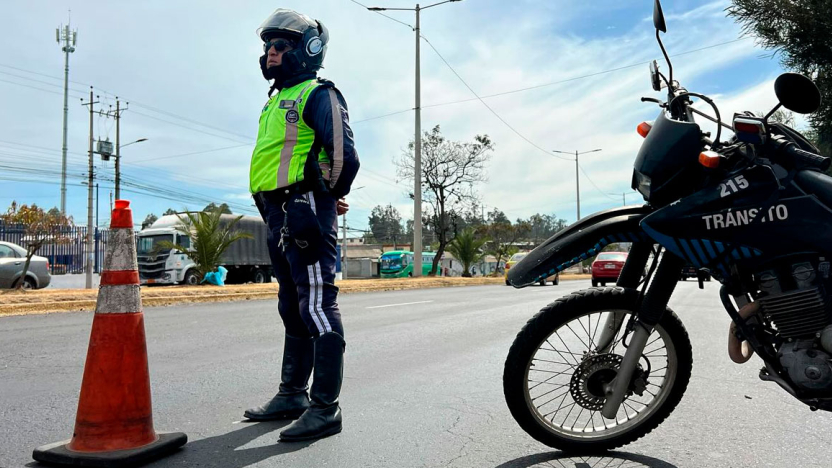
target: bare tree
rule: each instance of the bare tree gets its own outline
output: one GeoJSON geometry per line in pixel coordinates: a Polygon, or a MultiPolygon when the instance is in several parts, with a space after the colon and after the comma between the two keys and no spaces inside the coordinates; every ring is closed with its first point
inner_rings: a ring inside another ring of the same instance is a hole
{"type": "MultiPolygon", "coordinates": [[[[477,135],[472,142],[459,142],[446,139],[441,133],[439,124],[431,130],[423,133],[422,142],[421,174],[423,189],[424,214],[428,221],[439,245],[429,275],[435,275],[439,261],[447,246],[457,234],[456,221],[469,205],[477,201],[474,188],[475,184],[486,180],[485,166],[495,146],[487,135],[477,135]]],[[[410,142],[407,148],[396,163],[398,178],[405,180],[414,181],[414,142],[410,142]]]]}

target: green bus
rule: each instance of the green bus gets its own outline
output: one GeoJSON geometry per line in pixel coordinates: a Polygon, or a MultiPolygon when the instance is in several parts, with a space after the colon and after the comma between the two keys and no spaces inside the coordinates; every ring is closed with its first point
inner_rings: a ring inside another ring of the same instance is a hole
{"type": "MultiPolygon", "coordinates": [[[[380,273],[382,278],[392,278],[413,277],[413,271],[414,253],[411,251],[390,251],[383,254],[379,259],[380,265],[380,273]]],[[[422,275],[427,276],[431,269],[436,253],[434,252],[422,252],[422,275]]],[[[437,269],[437,276],[441,276],[441,264],[437,269]]]]}

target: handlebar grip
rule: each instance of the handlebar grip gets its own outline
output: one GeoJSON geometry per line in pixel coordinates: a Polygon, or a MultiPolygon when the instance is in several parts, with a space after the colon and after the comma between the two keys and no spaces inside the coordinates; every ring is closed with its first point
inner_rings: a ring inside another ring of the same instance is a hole
{"type": "Polygon", "coordinates": [[[832,164],[832,159],[803,150],[798,148],[795,144],[791,143],[786,145],[785,152],[794,162],[800,165],[815,167],[825,171],[829,169],[832,164]]]}

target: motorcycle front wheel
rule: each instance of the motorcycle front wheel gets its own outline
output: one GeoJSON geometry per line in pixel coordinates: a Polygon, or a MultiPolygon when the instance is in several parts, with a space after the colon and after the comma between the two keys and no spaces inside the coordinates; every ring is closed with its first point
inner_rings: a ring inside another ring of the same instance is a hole
{"type": "Polygon", "coordinates": [[[614,420],[605,418],[600,413],[605,401],[605,386],[614,379],[628,344],[627,325],[637,306],[639,291],[616,287],[578,291],[562,298],[544,308],[527,323],[517,336],[506,359],[503,378],[504,395],[511,413],[523,430],[542,443],[561,450],[587,452],[607,450],[631,443],[653,430],[666,419],[682,398],[690,378],[692,366],[692,351],[688,334],[678,317],[669,309],[650,335],[627,394],[614,420]],[[613,313],[622,318],[622,324],[606,349],[598,347],[601,329],[612,322],[609,318],[613,313]]]}

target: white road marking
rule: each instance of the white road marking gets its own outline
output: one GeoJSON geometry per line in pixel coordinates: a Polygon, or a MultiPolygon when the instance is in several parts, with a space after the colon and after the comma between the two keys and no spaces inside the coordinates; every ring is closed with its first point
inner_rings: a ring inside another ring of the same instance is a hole
{"type": "Polygon", "coordinates": [[[428,300],[430,301],[425,301],[413,302],[396,304],[392,304],[377,306],[366,307],[366,309],[373,309],[391,307],[403,306],[417,304],[421,304],[435,302],[432,300],[428,300]]]}

